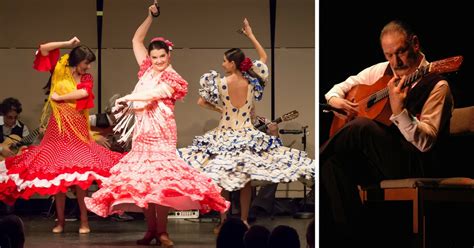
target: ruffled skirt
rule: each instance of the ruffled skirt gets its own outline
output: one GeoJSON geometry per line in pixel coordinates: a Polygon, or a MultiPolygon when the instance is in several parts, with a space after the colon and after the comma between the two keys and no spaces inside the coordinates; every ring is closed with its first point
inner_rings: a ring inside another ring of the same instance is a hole
{"type": "Polygon", "coordinates": [[[221,195],[221,189],[207,177],[178,157],[174,151],[150,151],[142,144],[134,144],[134,148],[116,165],[112,168],[110,177],[103,183],[102,187],[89,198],[85,199],[87,208],[98,215],[104,217],[111,214],[125,211],[132,212],[139,212],[144,208],[148,208],[148,204],[154,204],[171,207],[177,210],[184,210],[199,209],[203,214],[213,209],[220,212],[225,212],[230,204],[221,195]],[[145,147],[137,147],[141,145],[145,147]]]}
{"type": "Polygon", "coordinates": [[[252,128],[246,128],[238,130],[217,128],[208,132],[202,136],[198,136],[193,140],[193,144],[188,147],[178,149],[178,154],[193,167],[199,169],[212,179],[220,186],[229,191],[233,191],[241,189],[250,181],[263,181],[271,183],[288,182],[304,179],[311,180],[314,178],[315,163],[313,159],[308,158],[306,153],[297,149],[293,149],[282,146],[279,138],[268,135],[252,128]]]}
{"type": "Polygon", "coordinates": [[[96,180],[99,185],[102,180],[110,175],[109,170],[124,156],[119,153],[113,152],[97,144],[92,140],[84,141],[77,136],[76,132],[88,137],[87,121],[84,115],[70,107],[66,107],[61,114],[68,115],[68,122],[61,118],[64,124],[64,130],[59,130],[56,119],[51,115],[44,137],[39,145],[30,147],[20,155],[8,158],[0,163],[0,200],[12,205],[17,198],[29,199],[33,194],[52,195],[62,192],[66,192],[70,186],[78,186],[85,190],[96,180]],[[68,123],[74,124],[74,129],[68,123]]]}

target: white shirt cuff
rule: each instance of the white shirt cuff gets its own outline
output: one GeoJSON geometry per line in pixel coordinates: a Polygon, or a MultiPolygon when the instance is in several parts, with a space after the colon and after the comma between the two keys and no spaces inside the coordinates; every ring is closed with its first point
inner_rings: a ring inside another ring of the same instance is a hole
{"type": "Polygon", "coordinates": [[[410,115],[406,109],[402,109],[404,110],[397,115],[391,115],[390,119],[395,125],[399,127],[400,130],[406,130],[410,128],[413,124],[415,121],[411,115],[410,115]]]}

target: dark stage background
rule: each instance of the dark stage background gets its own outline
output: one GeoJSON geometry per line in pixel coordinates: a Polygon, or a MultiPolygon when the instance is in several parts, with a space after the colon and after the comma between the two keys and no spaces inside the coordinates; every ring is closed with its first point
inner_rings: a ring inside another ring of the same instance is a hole
{"type": "MultiPolygon", "coordinates": [[[[320,47],[318,52],[320,57],[319,86],[319,102],[325,102],[324,95],[334,84],[345,80],[348,76],[356,74],[366,67],[385,60],[379,44],[379,32],[385,24],[394,19],[399,19],[408,23],[418,35],[423,50],[429,61],[434,61],[453,56],[464,55],[464,61],[459,72],[447,75],[454,98],[456,107],[461,107],[474,105],[473,54],[473,35],[474,11],[468,7],[469,1],[425,1],[347,1],[321,0],[319,12],[320,47]]],[[[320,144],[327,140],[328,132],[332,118],[332,114],[324,114],[320,109],[320,144]]]]}

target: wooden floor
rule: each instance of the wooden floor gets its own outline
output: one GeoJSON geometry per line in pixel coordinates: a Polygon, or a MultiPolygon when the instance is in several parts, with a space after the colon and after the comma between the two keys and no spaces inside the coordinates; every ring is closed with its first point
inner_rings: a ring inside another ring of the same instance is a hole
{"type": "MultiPolygon", "coordinates": [[[[35,248],[46,247],[50,248],[65,247],[69,248],[80,247],[99,247],[103,248],[114,247],[126,248],[127,247],[140,247],[135,244],[136,239],[141,239],[146,229],[145,221],[139,215],[135,220],[124,222],[117,222],[109,218],[105,219],[93,215],[89,218],[91,230],[91,234],[78,234],[79,221],[70,221],[66,223],[65,233],[61,234],[54,234],[50,231],[54,225],[54,217],[44,217],[40,215],[28,216],[20,215],[25,224],[26,240],[25,247],[30,248],[35,248]]],[[[194,248],[215,247],[215,243],[216,235],[213,234],[212,230],[215,224],[210,218],[196,219],[169,219],[168,231],[177,248],[194,248]]],[[[288,225],[296,229],[300,237],[301,243],[301,247],[306,247],[305,235],[307,226],[310,220],[306,219],[296,219],[290,216],[278,216],[273,219],[266,217],[259,217],[256,222],[252,223],[265,226],[271,230],[278,225],[288,225]]]]}

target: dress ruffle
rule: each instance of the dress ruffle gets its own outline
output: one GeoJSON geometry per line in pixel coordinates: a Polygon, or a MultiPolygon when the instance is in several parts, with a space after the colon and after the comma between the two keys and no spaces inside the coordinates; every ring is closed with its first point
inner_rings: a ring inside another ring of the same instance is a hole
{"type": "Polygon", "coordinates": [[[89,137],[87,123],[85,117],[67,104],[63,104],[61,119],[68,115],[69,122],[62,120],[64,129],[59,130],[55,117],[51,115],[44,137],[38,146],[28,148],[20,155],[7,158],[2,165],[4,166],[0,173],[0,199],[11,204],[19,197],[29,199],[33,194],[52,195],[62,192],[66,192],[68,187],[76,185],[86,190],[95,180],[100,184],[104,178],[109,176],[110,168],[122,158],[122,154],[110,151],[91,140],[85,141],[78,137],[72,127],[74,125],[75,130],[85,137],[89,137]]]}
{"type": "Polygon", "coordinates": [[[181,76],[173,71],[169,71],[167,70],[162,73],[162,74],[160,78],[160,82],[162,82],[168,84],[174,91],[171,97],[174,100],[178,100],[183,99],[186,94],[187,94],[188,84],[181,76]]]}
{"type": "Polygon", "coordinates": [[[201,87],[199,90],[199,95],[207,101],[214,104],[218,104],[219,102],[219,96],[218,83],[221,79],[220,78],[220,74],[213,70],[212,70],[208,73],[206,73],[202,75],[199,82],[201,87]]]}
{"type": "Polygon", "coordinates": [[[192,145],[186,148],[182,148],[178,150],[178,154],[193,167],[199,169],[214,180],[221,187],[229,191],[234,191],[243,188],[249,181],[263,181],[277,183],[295,181],[303,178],[310,179],[314,177],[314,161],[308,158],[305,152],[281,146],[281,142],[279,138],[267,135],[259,131],[252,128],[248,128],[237,130],[219,128],[210,131],[202,136],[197,136],[194,140],[192,145]]]}
{"type": "Polygon", "coordinates": [[[0,162],[0,183],[0,193],[0,200],[10,205],[12,205],[19,198],[28,199],[35,194],[44,195],[54,195],[60,192],[66,193],[70,186],[78,186],[84,190],[88,189],[95,181],[100,186],[105,176],[92,171],[82,170],[82,172],[71,170],[67,173],[65,172],[54,177],[51,176],[47,178],[41,179],[41,175],[35,175],[38,176],[27,180],[22,178],[20,174],[15,174],[9,173],[8,176],[4,161],[0,162]]]}
{"type": "Polygon", "coordinates": [[[59,49],[55,49],[51,51],[50,50],[48,55],[47,56],[43,56],[39,50],[37,50],[35,55],[35,59],[33,63],[33,67],[35,70],[42,71],[46,72],[47,71],[53,72],[60,55],[60,53],[59,49]]]}
{"type": "Polygon", "coordinates": [[[136,151],[124,157],[124,159],[111,170],[112,176],[104,183],[102,188],[91,196],[93,198],[85,198],[88,209],[100,216],[105,217],[111,214],[126,211],[138,212],[145,208],[151,203],[170,207],[179,210],[199,209],[203,213],[209,212],[212,209],[222,212],[229,208],[229,203],[223,200],[220,194],[221,189],[214,185],[211,179],[203,175],[193,168],[189,167],[184,161],[178,158],[174,152],[158,152],[136,151]]]}
{"type": "Polygon", "coordinates": [[[212,130],[202,136],[197,136],[193,141],[193,146],[196,150],[202,150],[209,154],[226,153],[233,155],[237,154],[244,150],[249,150],[258,153],[263,152],[267,152],[271,149],[279,147],[282,144],[280,139],[274,136],[270,136],[252,128],[248,128],[235,130],[227,128],[225,129],[218,129],[212,130]]]}
{"type": "Polygon", "coordinates": [[[83,89],[87,91],[88,95],[87,97],[80,99],[76,100],[76,110],[80,111],[81,110],[89,109],[94,107],[94,99],[95,97],[93,91],[93,79],[92,75],[87,73],[81,77],[81,82],[77,85],[77,89],[83,89]]]}
{"type": "MultiPolygon", "coordinates": [[[[220,84],[221,78],[220,74],[214,70],[210,70],[210,72],[203,74],[200,78],[200,84],[199,95],[207,101],[213,104],[218,105],[220,97],[218,86],[220,84]]],[[[259,101],[263,98],[263,94],[264,88],[256,77],[252,77],[252,76],[245,72],[244,71],[243,75],[249,82],[253,89],[253,95],[255,100],[259,101]]],[[[267,81],[269,73],[267,65],[262,62],[254,59],[252,69],[262,80],[267,81]]]]}

